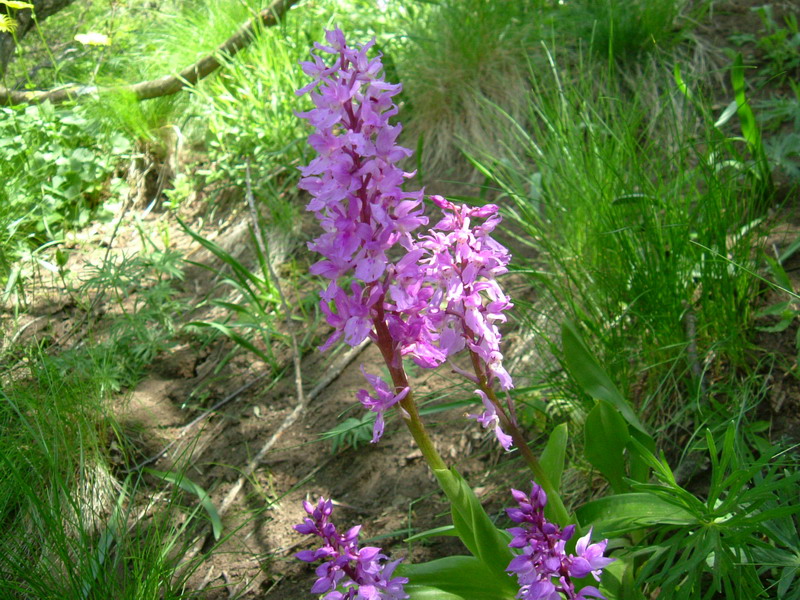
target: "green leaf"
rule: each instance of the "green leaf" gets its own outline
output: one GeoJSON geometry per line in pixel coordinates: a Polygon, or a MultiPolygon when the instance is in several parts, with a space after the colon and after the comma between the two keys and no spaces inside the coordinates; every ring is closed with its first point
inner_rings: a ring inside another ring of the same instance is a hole
{"type": "Polygon", "coordinates": [[[409,595],[409,600],[469,600],[462,596],[446,592],[438,588],[426,586],[418,586],[409,584],[409,585],[404,586],[404,591],[409,595]]]}
{"type": "Polygon", "coordinates": [[[178,486],[182,489],[197,496],[201,505],[208,515],[211,522],[213,534],[216,540],[220,538],[222,530],[222,524],[221,519],[208,493],[200,486],[184,475],[172,472],[166,472],[160,471],[150,468],[145,468],[144,471],[152,475],[178,486]]]}
{"type": "Polygon", "coordinates": [[[755,318],[759,318],[767,316],[782,315],[786,313],[791,311],[789,301],[784,301],[769,306],[759,310],[754,314],[755,318]]]}
{"type": "Polygon", "coordinates": [[[503,570],[501,573],[494,572],[478,559],[472,556],[451,556],[419,564],[401,565],[398,569],[398,574],[409,578],[409,584],[405,588],[412,598],[439,599],[462,598],[466,600],[513,600],[518,590],[513,578],[503,570]],[[420,588],[430,595],[414,595],[412,591],[420,588]],[[435,595],[434,591],[438,593],[447,595],[435,595]]]}
{"type": "Polygon", "coordinates": [[[587,394],[596,399],[607,401],[618,410],[627,422],[644,434],[650,437],[644,426],[636,416],[629,404],[619,391],[606,373],[591,354],[574,324],[567,320],[562,325],[562,344],[566,369],[587,394]]]}
{"type": "Polygon", "coordinates": [[[714,123],[714,127],[719,128],[729,121],[732,116],[737,113],[738,105],[737,101],[733,100],[726,108],[721,115],[718,120],[714,123]]]}
{"type": "Polygon", "coordinates": [[[685,82],[682,76],[679,64],[676,63],[673,72],[674,79],[679,90],[685,97],[691,101],[693,101],[694,97],[692,92],[685,82]]]}
{"type": "Polygon", "coordinates": [[[777,323],[771,326],[763,326],[754,328],[758,331],[769,333],[777,333],[785,331],[792,323],[794,319],[793,315],[792,317],[783,319],[777,323]]]}
{"type": "Polygon", "coordinates": [[[800,248],[800,236],[786,248],[780,255],[779,259],[778,259],[781,264],[785,262],[789,258],[800,248]]]}
{"type": "Polygon", "coordinates": [[[639,587],[635,582],[635,568],[633,557],[629,556],[625,558],[618,558],[604,569],[600,589],[605,594],[607,598],[612,598],[616,600],[642,600],[644,597],[639,587]]]}
{"type": "Polygon", "coordinates": [[[616,493],[623,493],[629,491],[629,486],[623,481],[626,474],[624,450],[630,438],[626,421],[617,410],[606,401],[598,400],[595,406],[587,416],[584,429],[585,445],[585,455],[588,461],[603,474],[616,493]]]}
{"type": "Polygon", "coordinates": [[[778,285],[789,293],[793,293],[793,286],[788,275],[780,262],[765,254],[764,253],[764,258],[769,268],[771,273],[778,285]]]}
{"type": "MultiPolygon", "coordinates": [[[[262,283],[260,279],[252,273],[239,261],[229,253],[212,241],[207,239],[195,232],[187,225],[182,220],[178,219],[179,224],[193,239],[219,259],[229,266],[235,274],[238,281],[242,283],[250,282],[258,287],[262,283]]],[[[189,261],[190,263],[214,272],[220,272],[215,269],[203,263],[189,261]]]]}
{"type": "Polygon", "coordinates": [[[274,363],[274,359],[255,346],[254,344],[241,335],[237,333],[231,328],[221,323],[210,321],[192,321],[186,324],[189,326],[208,328],[212,328],[217,330],[240,346],[248,350],[253,353],[266,363],[271,365],[274,363]]]}
{"type": "Polygon", "coordinates": [[[738,52],[731,70],[731,78],[735,101],[737,105],[737,111],[743,136],[754,155],[758,155],[764,150],[761,141],[760,131],[757,125],[754,113],[746,97],[743,59],[741,53],[738,52]]]}
{"type": "Polygon", "coordinates": [[[566,447],[568,439],[568,428],[567,423],[562,423],[554,429],[550,436],[546,445],[540,456],[540,464],[548,479],[555,489],[556,493],[560,491],[560,486],[565,460],[566,447]]]}
{"type": "Polygon", "coordinates": [[[447,525],[420,532],[406,538],[403,542],[411,542],[438,536],[458,536],[458,533],[453,525],[447,525]]]}
{"type": "Polygon", "coordinates": [[[453,523],[460,538],[470,552],[493,574],[499,588],[513,591],[511,598],[517,590],[505,570],[514,556],[507,544],[511,538],[506,533],[496,528],[486,513],[473,491],[456,470],[452,469],[434,469],[434,473],[451,504],[451,512],[453,523]]]}
{"type": "Polygon", "coordinates": [[[596,532],[601,535],[605,536],[622,534],[639,528],[661,524],[684,525],[692,525],[697,523],[697,519],[689,512],[650,493],[630,493],[608,496],[591,501],[578,508],[576,515],[581,523],[592,523],[596,532]]]}

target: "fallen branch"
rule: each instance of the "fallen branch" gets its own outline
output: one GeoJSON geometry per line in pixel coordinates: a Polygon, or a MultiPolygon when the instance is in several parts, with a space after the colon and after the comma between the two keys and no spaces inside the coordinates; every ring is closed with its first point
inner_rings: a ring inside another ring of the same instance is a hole
{"type": "Polygon", "coordinates": [[[145,100],[174,94],[206,77],[221,66],[219,55],[233,56],[252,42],[254,32],[258,26],[270,27],[276,25],[297,0],[276,0],[267,8],[241,26],[237,32],[212,53],[205,56],[176,75],[166,75],[156,79],[123,86],[108,87],[88,86],[72,84],[44,91],[16,91],[0,86],[0,105],[30,104],[48,101],[54,104],[82,96],[121,92],[131,94],[138,100],[145,100]]]}

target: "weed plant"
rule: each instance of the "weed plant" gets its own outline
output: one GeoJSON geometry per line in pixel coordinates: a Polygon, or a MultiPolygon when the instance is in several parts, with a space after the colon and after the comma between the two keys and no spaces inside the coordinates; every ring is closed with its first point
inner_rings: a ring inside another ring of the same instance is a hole
{"type": "Polygon", "coordinates": [[[210,161],[215,166],[205,180],[209,184],[224,180],[226,186],[243,191],[245,187],[245,156],[251,161],[256,174],[254,194],[260,198],[264,196],[266,182],[274,179],[292,182],[297,180],[296,166],[300,163],[304,150],[299,141],[303,134],[293,111],[297,110],[297,101],[293,90],[299,88],[302,74],[296,66],[303,56],[308,25],[295,20],[276,30],[272,28],[259,30],[253,43],[234,58],[224,58],[221,72],[214,78],[193,88],[210,161]]]}
{"type": "Polygon", "coordinates": [[[0,175],[4,183],[0,191],[0,280],[8,275],[7,268],[24,248],[31,249],[51,239],[57,239],[66,229],[84,226],[96,215],[111,191],[118,191],[120,182],[110,178],[117,161],[129,151],[130,145],[126,137],[112,131],[102,131],[96,128],[85,110],[80,107],[64,107],[57,109],[48,103],[23,108],[0,108],[0,175]]]}
{"type": "MultiPolygon", "coordinates": [[[[300,61],[306,60],[308,40],[320,38],[326,24],[346,22],[363,31],[364,38],[374,37],[385,47],[392,43],[386,31],[393,16],[404,11],[401,7],[378,6],[374,3],[350,0],[346,2],[323,2],[301,6],[291,12],[279,27],[259,28],[252,43],[235,57],[220,57],[223,66],[216,76],[192,88],[195,98],[194,117],[202,126],[199,132],[213,168],[203,173],[207,185],[222,181],[228,189],[242,191],[245,187],[245,156],[249,159],[254,174],[253,189],[256,199],[275,198],[276,187],[293,193],[298,174],[296,167],[306,159],[303,129],[294,114],[306,101],[299,101],[294,91],[301,87],[305,76],[297,66],[300,61]]],[[[288,226],[297,219],[292,215],[284,215],[292,218],[278,226],[288,226]]],[[[280,212],[273,201],[269,208],[272,215],[280,212]]],[[[286,205],[284,212],[292,205],[284,200],[280,202],[286,205]]]]}
{"type": "Polygon", "coordinates": [[[528,147],[527,157],[515,159],[484,157],[475,162],[502,190],[512,233],[517,238],[521,272],[537,297],[523,313],[524,322],[556,346],[548,320],[570,319],[580,323],[590,335],[591,345],[612,378],[650,419],[662,420],[690,398],[698,399],[703,380],[715,376],[721,363],[742,364],[747,351],[746,335],[758,284],[744,267],[751,267],[759,217],[750,196],[753,179],[741,175],[740,166],[725,153],[726,143],[716,131],[708,131],[665,80],[662,88],[666,96],[657,103],[625,92],[610,69],[587,63],[577,71],[554,63],[550,73],[539,73],[530,100],[529,129],[506,115],[505,127],[515,127],[521,142],[528,147]],[[577,75],[588,68],[598,75],[590,79],[577,75]]]}

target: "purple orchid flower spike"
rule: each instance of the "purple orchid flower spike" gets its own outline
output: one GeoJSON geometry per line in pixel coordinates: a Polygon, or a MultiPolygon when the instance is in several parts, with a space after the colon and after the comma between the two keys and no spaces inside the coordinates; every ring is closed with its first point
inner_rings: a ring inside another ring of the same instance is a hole
{"type": "Polygon", "coordinates": [[[330,519],[333,509],[332,501],[320,498],[315,506],[306,500],[303,505],[308,515],[301,524],[293,526],[298,533],[319,537],[323,544],[315,550],[304,550],[295,555],[297,559],[306,562],[325,561],[315,569],[317,579],[311,589],[312,594],[325,594],[322,600],[403,600],[410,597],[403,590],[408,578],[392,576],[400,560],[387,562],[387,558],[378,547],[359,547],[358,538],[361,527],[357,525],[340,535],[330,519]]]}
{"type": "Polygon", "coordinates": [[[517,490],[512,490],[512,496],[519,506],[506,510],[509,518],[522,526],[507,529],[513,537],[508,546],[522,550],[510,563],[507,571],[516,575],[521,589],[517,597],[523,600],[584,600],[588,598],[605,598],[595,586],[585,586],[576,592],[572,578],[579,579],[591,573],[598,582],[603,569],[615,559],[603,557],[607,544],[607,540],[590,545],[591,530],[577,542],[576,549],[577,555],[567,554],[565,550],[566,543],[574,536],[575,526],[570,525],[562,529],[546,520],[543,512],[548,499],[541,487],[532,482],[530,495],[517,490]]]}
{"type": "Polygon", "coordinates": [[[329,280],[327,288],[321,295],[320,309],[334,331],[321,347],[323,351],[342,341],[354,347],[368,338],[377,343],[392,374],[394,392],[386,384],[367,377],[376,395],[360,390],[357,396],[364,406],[378,414],[372,440],[377,441],[383,433],[385,410],[409,396],[407,377],[401,365],[406,357],[422,368],[436,368],[466,349],[471,353],[476,376],[467,375],[492,398],[483,402],[487,411],[475,418],[485,427],[492,426],[500,443],[508,450],[511,438],[500,429],[498,411],[505,412],[490,389],[496,384],[504,391],[513,388],[513,381],[503,365],[498,324],[506,321],[505,313],[512,305],[497,283],[496,277],[506,272],[510,254],[490,236],[500,221],[496,205],[473,207],[454,204],[437,195],[430,198],[442,212],[442,219],[426,233],[418,236],[417,230],[429,222],[422,209],[423,190],[407,192],[402,189],[403,182],[414,175],[401,169],[398,164],[412,152],[396,143],[403,127],[389,122],[399,111],[393,100],[402,87],[385,82],[380,57],[367,56],[375,41],[356,47],[349,46],[341,30],[327,31],[324,44],[316,44],[310,61],[302,63],[303,71],[314,80],[297,93],[310,95],[315,108],[299,114],[315,128],[308,141],[318,155],[302,169],[299,187],[312,195],[306,209],[314,213],[324,232],[308,245],[323,256],[309,270],[329,280]]]}
{"type": "Polygon", "coordinates": [[[396,164],[412,152],[395,143],[402,126],[389,124],[389,119],[398,112],[392,98],[400,92],[401,86],[388,84],[382,78],[381,57],[369,59],[367,54],[374,41],[357,48],[349,47],[342,32],[337,29],[326,33],[326,44],[316,44],[312,62],[302,63],[303,71],[315,79],[297,93],[310,93],[315,109],[298,114],[317,129],[308,140],[319,155],[301,169],[302,177],[299,187],[312,195],[307,210],[314,212],[325,232],[308,245],[324,257],[312,266],[311,272],[330,279],[331,283],[322,298],[321,306],[329,324],[335,328],[334,335],[323,345],[325,350],[341,338],[353,347],[369,336],[375,339],[372,322],[381,310],[388,285],[384,277],[392,265],[387,253],[398,243],[411,248],[411,232],[427,222],[421,207],[423,192],[404,192],[401,187],[404,180],[412,175],[401,170],[396,164]],[[338,283],[344,276],[352,276],[356,281],[346,289],[338,283]],[[324,55],[333,55],[332,64],[327,65],[324,55]]]}

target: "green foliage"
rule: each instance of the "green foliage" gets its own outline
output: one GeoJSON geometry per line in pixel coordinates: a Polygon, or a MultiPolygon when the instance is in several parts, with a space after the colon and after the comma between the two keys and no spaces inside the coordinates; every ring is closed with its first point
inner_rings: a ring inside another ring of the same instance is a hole
{"type": "Polygon", "coordinates": [[[89,220],[110,207],[104,207],[104,203],[110,194],[120,191],[120,181],[108,181],[118,162],[132,147],[123,135],[98,131],[82,107],[54,107],[47,103],[23,108],[0,107],[0,178],[3,182],[0,192],[0,279],[8,275],[3,271],[24,248],[32,248],[61,235],[65,230],[85,226],[89,220]]]}
{"type": "Polygon", "coordinates": [[[280,302],[279,296],[266,261],[272,259],[262,254],[253,240],[261,273],[254,273],[232,255],[214,242],[203,237],[181,222],[186,232],[222,263],[220,268],[197,262],[191,262],[196,266],[210,271],[219,276],[222,285],[235,291],[242,300],[234,302],[212,297],[207,301],[230,312],[224,322],[214,321],[193,321],[187,325],[192,328],[210,328],[227,337],[237,345],[254,354],[275,370],[281,366],[273,347],[274,342],[282,343],[287,341],[277,329],[277,320],[281,317],[277,310],[280,302]]]}
{"type": "Polygon", "coordinates": [[[685,527],[658,526],[637,554],[649,557],[638,576],[645,589],[659,589],[673,598],[704,598],[716,593],[729,598],[760,598],[766,591],[761,577],[769,570],[758,557],[779,548],[785,552],[780,538],[764,539],[759,535],[766,523],[784,523],[800,510],[796,500],[797,485],[800,481],[800,470],[779,460],[782,453],[776,448],[756,459],[750,458],[736,447],[737,430],[732,423],[726,431],[719,450],[711,433],[707,431],[705,438],[711,462],[711,478],[705,500],[699,499],[678,485],[664,458],[657,459],[642,449],[659,480],[658,484],[635,484],[635,490],[648,492],[694,516],[695,524],[685,527]]]}
{"type": "Polygon", "coordinates": [[[124,600],[158,597],[170,600],[187,597],[183,586],[198,564],[195,560],[178,569],[177,559],[181,554],[180,536],[187,520],[180,513],[193,514],[198,509],[184,505],[179,495],[165,496],[149,519],[141,520],[152,501],[140,498],[143,481],[133,476],[118,481],[108,448],[125,449],[125,442],[117,436],[118,424],[105,412],[102,379],[90,368],[63,369],[64,364],[36,351],[29,356],[30,376],[10,381],[4,378],[0,394],[0,518],[5,534],[0,542],[0,595],[10,600],[30,598],[59,600],[117,598],[124,600]]]}
{"type": "Polygon", "coordinates": [[[761,35],[745,34],[735,34],[730,37],[736,44],[753,43],[762,54],[765,61],[760,74],[765,79],[772,80],[779,85],[785,83],[800,66],[800,30],[798,26],[797,15],[790,13],[785,17],[782,24],[775,18],[773,6],[769,3],[764,5],[751,7],[751,11],[757,14],[762,24],[761,35]]]}
{"type": "Polygon", "coordinates": [[[356,449],[361,445],[367,444],[372,440],[373,428],[375,421],[375,413],[371,412],[366,412],[359,418],[349,417],[328,431],[320,435],[321,439],[331,440],[331,452],[334,454],[346,448],[356,449]]]}
{"type": "Polygon", "coordinates": [[[759,110],[757,116],[763,129],[771,135],[764,139],[765,152],[769,160],[784,172],[794,184],[800,180],[800,124],[800,84],[788,81],[793,95],[784,97],[766,100],[759,104],[759,110]]]}
{"type": "Polygon", "coordinates": [[[109,295],[116,308],[116,315],[108,321],[106,332],[96,332],[100,339],[92,348],[66,351],[56,358],[64,363],[64,368],[74,368],[74,362],[85,361],[88,354],[98,372],[103,374],[104,391],[116,391],[135,384],[156,356],[174,346],[179,329],[176,318],[186,307],[178,297],[176,283],[183,279],[182,255],[176,251],[159,249],[152,241],[145,240],[145,251],[131,256],[113,256],[93,269],[75,293],[75,297],[94,298],[109,295]]]}
{"type": "MultiPolygon", "coordinates": [[[[526,325],[541,333],[545,353],[557,347],[549,320],[567,318],[576,323],[616,389],[640,388],[630,404],[663,420],[670,412],[664,402],[696,389],[703,358],[717,352],[739,362],[746,353],[741,334],[749,327],[752,303],[758,291],[757,282],[749,273],[759,214],[751,199],[755,183],[726,152],[727,144],[716,129],[708,130],[690,114],[666,78],[660,80],[665,98],[632,97],[607,71],[587,63],[582,69],[596,69],[594,78],[581,77],[573,68],[555,67],[548,77],[542,72],[531,98],[530,126],[508,119],[528,151],[528,159],[484,156],[474,162],[499,188],[519,257],[534,255],[533,261],[517,259],[522,275],[541,299],[523,312],[526,325]],[[648,406],[648,396],[658,390],[659,406],[648,406]]],[[[643,76],[657,78],[655,71],[643,76]]]]}
{"type": "MultiPolygon", "coordinates": [[[[516,592],[515,585],[507,575],[505,570],[513,556],[508,546],[509,537],[506,533],[497,529],[484,510],[474,492],[463,478],[454,470],[434,469],[434,473],[450,504],[453,524],[459,537],[486,574],[489,581],[484,584],[484,589],[494,589],[500,596],[504,594],[510,597],[516,592]]],[[[442,585],[443,581],[437,582],[437,587],[441,585],[443,591],[450,591],[450,586],[459,584],[459,577],[447,578],[449,586],[442,585]]],[[[469,571],[473,561],[459,564],[457,571],[469,571]]],[[[449,557],[455,562],[468,557],[449,557]]],[[[421,584],[430,584],[434,581],[420,581],[421,584]]],[[[423,564],[419,569],[427,568],[423,564]]],[[[457,593],[461,592],[457,589],[453,589],[457,593]]]]}
{"type": "Polygon", "coordinates": [[[182,473],[158,471],[147,467],[144,472],[154,476],[175,485],[188,492],[197,496],[202,507],[207,514],[212,526],[212,532],[216,540],[219,540],[221,535],[223,526],[220,516],[207,491],[182,473]]]}
{"type": "Polygon", "coordinates": [[[408,5],[407,40],[397,58],[396,68],[403,85],[406,104],[400,118],[404,126],[407,146],[417,146],[420,154],[417,159],[427,172],[446,172],[460,157],[459,147],[478,148],[499,153],[502,149],[502,129],[486,106],[488,101],[516,116],[524,115],[524,96],[528,87],[527,46],[534,42],[538,27],[536,3],[505,0],[491,2],[484,0],[443,0],[426,10],[418,5],[408,5]],[[415,7],[419,14],[411,13],[411,7],[415,7]]]}
{"type": "Polygon", "coordinates": [[[507,600],[514,597],[515,591],[512,586],[506,585],[511,579],[506,576],[500,579],[482,562],[474,556],[450,556],[420,564],[410,565],[397,570],[401,574],[410,578],[412,582],[405,589],[412,600],[468,600],[474,598],[489,600],[507,600]]]}
{"type": "MultiPolygon", "coordinates": [[[[292,187],[299,177],[296,168],[302,161],[306,145],[302,142],[307,134],[302,122],[293,114],[299,107],[294,91],[307,84],[306,77],[296,65],[308,57],[308,24],[295,21],[278,29],[261,29],[250,46],[234,58],[222,57],[223,70],[210,81],[194,88],[199,114],[203,120],[209,157],[215,169],[206,176],[209,184],[220,180],[234,189],[243,190],[245,186],[245,156],[250,160],[257,175],[253,192],[257,198],[264,196],[266,181],[276,177],[292,187]]],[[[321,32],[313,32],[314,37],[321,37],[321,32]]]]}
{"type": "Polygon", "coordinates": [[[562,9],[562,14],[557,15],[560,27],[568,31],[575,31],[578,39],[590,40],[591,49],[602,57],[625,59],[635,59],[644,52],[656,49],[665,49],[675,44],[679,38],[679,20],[687,4],[687,0],[580,0],[568,3],[562,9]]]}

